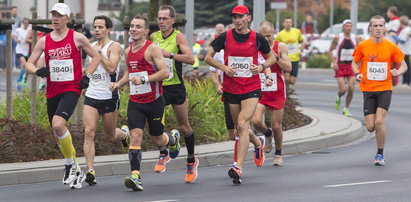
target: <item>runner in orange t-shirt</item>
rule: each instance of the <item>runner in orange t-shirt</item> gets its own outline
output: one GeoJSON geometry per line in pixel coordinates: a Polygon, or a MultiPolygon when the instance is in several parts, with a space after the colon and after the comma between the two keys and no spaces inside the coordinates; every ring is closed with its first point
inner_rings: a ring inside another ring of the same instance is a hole
{"type": "Polygon", "coordinates": [[[407,66],[404,60],[404,55],[396,45],[384,38],[384,27],[385,21],[382,16],[377,15],[372,17],[370,20],[370,29],[371,35],[370,39],[361,42],[354,51],[353,56],[352,68],[358,82],[360,89],[363,93],[364,101],[364,113],[367,130],[370,132],[376,131],[377,148],[378,148],[374,163],[376,165],[383,165],[385,164],[383,152],[386,136],[386,129],[384,123],[385,116],[387,115],[391,100],[392,90],[392,78],[400,75],[406,72],[407,66]],[[391,69],[393,62],[400,67],[397,69],[391,69]]]}

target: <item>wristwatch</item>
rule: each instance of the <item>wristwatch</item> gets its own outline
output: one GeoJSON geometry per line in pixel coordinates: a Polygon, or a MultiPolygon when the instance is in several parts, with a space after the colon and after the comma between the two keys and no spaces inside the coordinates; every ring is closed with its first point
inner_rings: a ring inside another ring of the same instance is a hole
{"type": "Polygon", "coordinates": [[[168,58],[173,59],[174,55],[174,53],[170,53],[170,57],[168,58]]]}
{"type": "Polygon", "coordinates": [[[275,55],[276,61],[277,62],[278,62],[280,58],[281,57],[277,55],[276,57],[275,55]]]}
{"type": "Polygon", "coordinates": [[[273,81],[273,78],[270,76],[266,76],[266,79],[268,79],[272,81],[273,81]]]}
{"type": "Polygon", "coordinates": [[[261,65],[263,69],[264,70],[268,68],[265,64],[261,64],[261,65]]]}
{"type": "Polygon", "coordinates": [[[140,79],[143,85],[144,84],[147,82],[147,81],[145,76],[141,76],[140,79]]]}

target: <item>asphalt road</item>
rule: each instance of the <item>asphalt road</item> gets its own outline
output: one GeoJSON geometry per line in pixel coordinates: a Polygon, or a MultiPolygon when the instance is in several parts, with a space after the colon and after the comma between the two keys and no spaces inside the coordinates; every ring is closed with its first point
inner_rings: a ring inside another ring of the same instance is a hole
{"type": "MultiPolygon", "coordinates": [[[[281,167],[271,166],[272,158],[268,159],[263,167],[257,169],[252,162],[245,164],[243,183],[240,187],[232,184],[227,175],[228,165],[204,168],[199,169],[200,175],[195,184],[184,184],[184,170],[167,172],[162,174],[148,173],[143,173],[144,192],[132,192],[124,187],[123,182],[124,176],[98,177],[98,185],[93,187],[86,186],[79,190],[70,190],[59,182],[54,182],[0,187],[0,201],[7,201],[140,201],[284,201],[403,201],[411,201],[411,172],[410,149],[409,122],[411,113],[409,98],[410,94],[394,94],[391,104],[390,112],[386,120],[388,135],[385,152],[387,166],[377,167],[372,164],[376,149],[374,138],[360,143],[287,157],[285,159],[285,165],[281,167]]],[[[336,92],[326,89],[310,89],[306,87],[297,88],[297,98],[306,107],[338,113],[333,107],[336,92]]],[[[351,109],[354,118],[362,120],[362,94],[356,92],[351,109]]],[[[328,75],[318,74],[317,82],[323,82],[329,80],[328,75]]],[[[312,75],[300,74],[300,77],[308,77],[312,75]]]]}

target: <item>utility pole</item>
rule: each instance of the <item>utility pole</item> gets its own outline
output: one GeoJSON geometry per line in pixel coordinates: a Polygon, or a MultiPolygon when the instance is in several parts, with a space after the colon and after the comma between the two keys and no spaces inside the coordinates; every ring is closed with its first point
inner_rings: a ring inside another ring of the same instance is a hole
{"type": "Polygon", "coordinates": [[[298,1],[296,0],[294,0],[294,11],[293,16],[294,14],[294,20],[293,18],[294,22],[294,27],[295,27],[299,26],[297,25],[298,11],[298,1]]]}
{"type": "Polygon", "coordinates": [[[333,31],[333,23],[334,25],[333,21],[334,11],[333,13],[334,7],[334,0],[330,0],[330,32],[332,35],[333,31]]]}
{"type": "Polygon", "coordinates": [[[194,43],[193,40],[194,22],[194,1],[192,0],[185,0],[185,8],[186,16],[185,16],[187,20],[185,27],[185,34],[187,38],[188,44],[189,47],[192,48],[194,43]]]}
{"type": "Polygon", "coordinates": [[[354,34],[358,34],[357,31],[358,31],[357,29],[358,13],[358,0],[351,0],[351,7],[350,14],[350,18],[352,22],[352,29],[354,34]]]}
{"type": "Polygon", "coordinates": [[[263,22],[265,19],[265,1],[254,0],[253,3],[253,18],[252,29],[254,30],[258,30],[258,28],[261,22],[263,22]]]}

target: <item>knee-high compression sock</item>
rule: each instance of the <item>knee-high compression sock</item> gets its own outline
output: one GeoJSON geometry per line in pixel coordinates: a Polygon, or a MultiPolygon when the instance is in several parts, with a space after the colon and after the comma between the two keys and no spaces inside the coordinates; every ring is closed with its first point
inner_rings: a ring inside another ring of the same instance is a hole
{"type": "Polygon", "coordinates": [[[382,148],[378,148],[377,150],[377,154],[379,154],[383,155],[383,151],[384,149],[382,148]]]}
{"type": "Polygon", "coordinates": [[[194,132],[191,133],[186,135],[185,136],[185,142],[187,149],[188,156],[187,158],[187,162],[189,163],[193,163],[195,162],[194,155],[195,140],[194,136],[194,132]]]}
{"type": "Polygon", "coordinates": [[[272,135],[272,130],[269,128],[268,128],[263,132],[264,136],[269,137],[272,135]]]}
{"type": "Polygon", "coordinates": [[[73,154],[75,154],[75,150],[72,143],[72,138],[70,133],[67,129],[67,131],[63,136],[59,137],[58,136],[59,147],[61,152],[66,160],[66,164],[72,164],[74,160],[73,158],[73,154]]]}
{"type": "Polygon", "coordinates": [[[142,157],[141,151],[141,147],[137,146],[130,146],[129,149],[129,158],[131,169],[132,172],[136,171],[140,171],[140,165],[142,157]]]}

